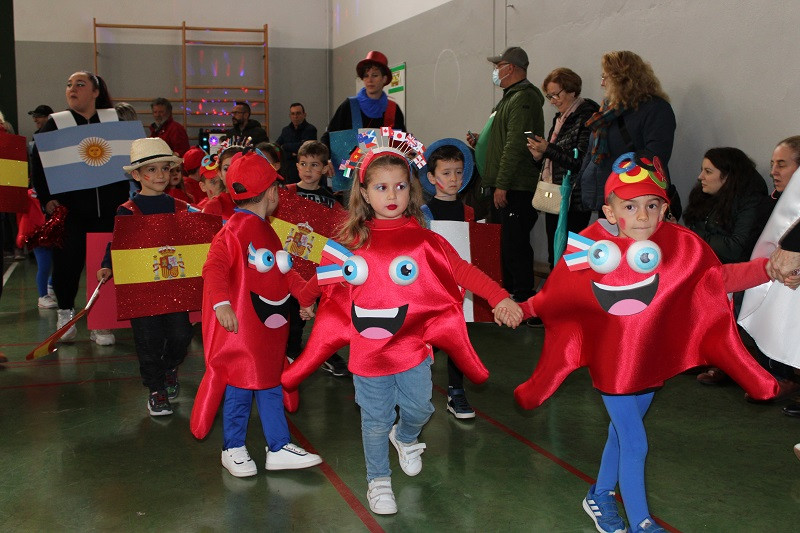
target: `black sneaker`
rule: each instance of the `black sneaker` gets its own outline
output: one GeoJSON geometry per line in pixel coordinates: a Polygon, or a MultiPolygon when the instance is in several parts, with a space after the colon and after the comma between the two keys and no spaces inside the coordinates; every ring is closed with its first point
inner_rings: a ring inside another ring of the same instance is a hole
{"type": "Polygon", "coordinates": [[[448,394],[447,411],[451,413],[456,419],[470,419],[475,418],[475,413],[467,399],[463,389],[455,389],[451,387],[448,387],[448,394]]]}
{"type": "Polygon", "coordinates": [[[336,377],[345,377],[351,375],[347,368],[347,364],[340,355],[335,354],[322,364],[321,368],[336,377]]]}
{"type": "Polygon", "coordinates": [[[158,390],[150,393],[147,404],[148,411],[151,416],[161,416],[170,415],[173,413],[167,394],[166,390],[158,390]]]}
{"type": "Polygon", "coordinates": [[[166,392],[169,400],[172,400],[178,397],[180,390],[180,386],[177,373],[177,367],[167,371],[165,375],[166,392]]]}
{"type": "Polygon", "coordinates": [[[524,323],[527,327],[534,328],[539,328],[543,327],[543,323],[539,317],[532,317],[524,321],[524,323]]]}

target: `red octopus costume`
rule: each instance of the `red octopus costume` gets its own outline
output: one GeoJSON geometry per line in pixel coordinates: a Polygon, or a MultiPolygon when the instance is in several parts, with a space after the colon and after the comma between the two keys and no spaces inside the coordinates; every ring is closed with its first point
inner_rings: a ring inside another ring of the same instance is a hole
{"type": "Polygon", "coordinates": [[[539,316],[547,329],[541,357],[530,379],[516,388],[515,399],[524,409],[536,408],[552,395],[568,375],[580,367],[587,366],[595,388],[605,394],[630,394],[662,386],[665,380],[696,366],[711,365],[721,368],[746,390],[753,398],[761,400],[777,396],[778,382],[761,367],[743,345],[737,331],[731,304],[725,295],[767,281],[763,260],[722,266],[711,248],[693,232],[674,223],[662,222],[648,241],[637,241],[612,234],[606,225],[598,221],[579,234],[595,242],[608,241],[621,252],[616,269],[604,274],[591,269],[570,271],[565,260],[559,261],[540,293],[521,305],[526,316],[539,316]],[[653,267],[637,261],[637,255],[654,243],[661,260],[653,267]]]}
{"type": "MultiPolygon", "coordinates": [[[[288,364],[285,355],[288,332],[288,301],[289,293],[298,298],[306,280],[289,268],[291,263],[275,232],[267,221],[248,211],[237,210],[215,237],[203,268],[204,286],[202,324],[206,363],[206,371],[198,390],[190,421],[191,432],[198,438],[204,438],[210,430],[227,385],[253,390],[273,388],[279,385],[284,364],[288,364]],[[228,300],[239,322],[238,333],[228,332],[217,320],[213,305],[228,300]]],[[[284,402],[290,410],[296,409],[297,397],[288,397],[284,394],[284,402]]]]}
{"type": "MultiPolygon", "coordinates": [[[[469,379],[479,384],[488,379],[488,371],[478,357],[469,339],[463,315],[463,287],[487,299],[493,308],[509,294],[474,266],[463,260],[443,237],[422,227],[414,218],[403,217],[395,220],[369,220],[370,244],[351,253],[340,247],[344,255],[339,272],[345,282],[324,285],[313,331],[302,354],[283,374],[282,382],[285,389],[294,390],[335,351],[350,344],[349,370],[355,374],[367,377],[383,376],[403,372],[418,365],[431,354],[431,344],[440,348],[450,356],[469,379]]],[[[313,279],[300,304],[305,307],[313,302],[315,283],[313,279]]]]}

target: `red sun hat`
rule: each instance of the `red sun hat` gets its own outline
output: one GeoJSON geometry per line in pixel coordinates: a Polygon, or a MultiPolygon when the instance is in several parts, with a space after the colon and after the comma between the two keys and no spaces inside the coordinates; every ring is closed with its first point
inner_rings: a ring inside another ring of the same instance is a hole
{"type": "Polygon", "coordinates": [[[667,191],[668,184],[666,176],[659,158],[651,154],[629,152],[622,155],[612,164],[612,172],[605,183],[605,195],[606,203],[612,192],[618,197],[624,200],[629,200],[641,196],[652,195],[661,197],[669,204],[669,199],[667,191]]]}
{"type": "Polygon", "coordinates": [[[225,177],[226,185],[228,191],[234,200],[243,200],[255,197],[265,191],[277,180],[283,179],[264,157],[253,152],[242,155],[238,154],[234,157],[225,177]]]}
{"type": "MultiPolygon", "coordinates": [[[[356,67],[356,71],[359,78],[363,78],[365,73],[368,68],[374,66],[380,69],[384,76],[387,76],[391,82],[392,75],[388,65],[388,58],[382,53],[374,50],[367,53],[365,58],[358,63],[356,67]]],[[[384,86],[388,84],[388,80],[384,85],[384,86]]]]}

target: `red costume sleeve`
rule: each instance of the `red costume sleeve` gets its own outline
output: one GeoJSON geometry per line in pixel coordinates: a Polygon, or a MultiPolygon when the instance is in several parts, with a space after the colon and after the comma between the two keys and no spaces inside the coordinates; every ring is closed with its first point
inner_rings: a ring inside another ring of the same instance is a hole
{"type": "Polygon", "coordinates": [[[725,290],[729,293],[739,292],[768,282],[770,279],[766,272],[767,258],[758,258],[750,261],[739,263],[732,263],[720,265],[725,290]]]}
{"type": "Polygon", "coordinates": [[[461,258],[452,246],[444,246],[444,249],[452,268],[455,281],[463,288],[470,291],[487,300],[493,308],[501,301],[509,296],[509,293],[496,282],[475,266],[461,258]]]}

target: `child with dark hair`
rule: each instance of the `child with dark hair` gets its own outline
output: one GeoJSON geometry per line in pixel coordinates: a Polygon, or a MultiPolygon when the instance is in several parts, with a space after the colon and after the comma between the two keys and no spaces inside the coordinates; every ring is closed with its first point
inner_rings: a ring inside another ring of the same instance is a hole
{"type": "MultiPolygon", "coordinates": [[[[421,209],[428,220],[449,220],[465,222],[474,221],[474,210],[459,199],[459,194],[469,183],[474,165],[470,149],[462,141],[451,138],[437,141],[428,148],[427,167],[422,169],[420,181],[426,191],[434,195],[421,209]]],[[[447,361],[448,379],[447,410],[457,419],[473,419],[476,415],[467,399],[463,382],[463,373],[448,355],[447,361]]]]}

